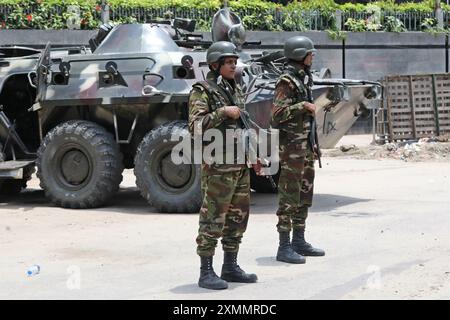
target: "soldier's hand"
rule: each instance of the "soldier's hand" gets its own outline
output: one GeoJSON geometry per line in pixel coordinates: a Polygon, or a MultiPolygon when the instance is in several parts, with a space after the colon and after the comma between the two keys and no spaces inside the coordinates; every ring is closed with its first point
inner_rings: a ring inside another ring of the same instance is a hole
{"type": "Polygon", "coordinates": [[[240,116],[240,108],[236,106],[225,106],[224,108],[226,116],[233,119],[238,119],[240,116]]]}
{"type": "Polygon", "coordinates": [[[304,104],[304,108],[308,111],[314,115],[315,113],[316,108],[315,104],[313,104],[309,102],[305,102],[304,104]]]}
{"type": "Polygon", "coordinates": [[[263,175],[262,170],[262,165],[259,159],[258,158],[257,163],[253,164],[252,163],[252,167],[257,175],[259,176],[263,175]]]}

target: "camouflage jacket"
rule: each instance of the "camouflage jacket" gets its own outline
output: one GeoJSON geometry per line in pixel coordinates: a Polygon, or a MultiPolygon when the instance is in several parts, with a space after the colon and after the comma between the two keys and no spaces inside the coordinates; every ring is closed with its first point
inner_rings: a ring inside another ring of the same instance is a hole
{"type": "Polygon", "coordinates": [[[307,139],[310,128],[308,111],[304,107],[304,102],[308,101],[311,94],[312,79],[307,76],[305,71],[301,70],[294,72],[289,68],[278,80],[276,84],[272,109],[271,126],[280,130],[280,139],[283,139],[290,143],[304,143],[307,139]]]}
{"type": "MultiPolygon", "coordinates": [[[[240,119],[235,120],[227,117],[221,107],[225,106],[236,105],[244,110],[244,97],[241,89],[238,85],[232,86],[227,80],[222,79],[218,83],[216,78],[211,71],[207,76],[207,80],[212,81],[223,90],[228,90],[234,101],[230,101],[227,95],[221,90],[217,90],[213,85],[209,85],[205,81],[194,84],[189,97],[189,130],[192,135],[204,134],[206,130],[214,128],[220,130],[224,139],[226,136],[226,129],[234,129],[243,128],[240,119]]],[[[236,140],[232,141],[223,141],[224,149],[224,158],[226,155],[227,144],[234,144],[233,158],[236,159],[236,140]]]]}

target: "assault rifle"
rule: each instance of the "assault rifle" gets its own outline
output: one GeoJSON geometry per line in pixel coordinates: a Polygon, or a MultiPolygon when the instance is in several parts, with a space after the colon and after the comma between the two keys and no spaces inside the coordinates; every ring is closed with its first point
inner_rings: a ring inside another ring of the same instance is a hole
{"type": "MultiPolygon", "coordinates": [[[[319,166],[319,168],[322,168],[321,157],[321,153],[318,139],[317,128],[317,124],[315,115],[311,115],[310,118],[310,132],[308,136],[308,144],[310,148],[314,155],[316,155],[318,160],[319,166]]],[[[308,95],[308,102],[313,103],[312,94],[310,88],[306,91],[308,92],[307,97],[308,95]]]]}
{"type": "MultiPolygon", "coordinates": [[[[244,128],[247,132],[248,133],[251,128],[249,119],[250,117],[247,111],[241,109],[240,114],[240,119],[244,127],[244,128]]],[[[245,148],[245,153],[247,154],[251,154],[248,152],[253,152],[253,154],[257,155],[257,151],[253,149],[253,147],[249,140],[249,136],[246,133],[244,142],[245,148]]],[[[265,178],[267,178],[271,184],[271,185],[274,190],[278,187],[277,186],[271,175],[265,175],[265,178]]],[[[257,175],[261,165],[259,159],[258,159],[256,164],[254,165],[258,168],[254,169],[257,175]]]]}
{"type": "MultiPolygon", "coordinates": [[[[250,123],[250,117],[247,111],[243,110],[240,110],[240,119],[245,131],[246,131],[244,144],[245,148],[245,154],[248,155],[252,152],[257,156],[257,150],[254,150],[252,144],[250,143],[248,134],[251,128],[250,123]]],[[[230,103],[234,105],[237,105],[235,101],[233,96],[227,87],[223,88],[218,85],[222,79],[219,75],[216,85],[219,90],[225,93],[230,103]]],[[[273,179],[271,175],[264,176],[269,180],[273,189],[277,189],[277,186],[273,179]]],[[[258,158],[257,164],[251,164],[255,170],[256,174],[258,174],[261,166],[259,159],[258,158]]]]}

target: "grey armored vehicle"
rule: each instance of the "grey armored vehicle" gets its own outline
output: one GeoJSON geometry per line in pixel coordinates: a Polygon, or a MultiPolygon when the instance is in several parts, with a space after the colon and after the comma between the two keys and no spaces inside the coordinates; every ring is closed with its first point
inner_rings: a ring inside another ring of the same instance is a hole
{"type": "MultiPolygon", "coordinates": [[[[175,165],[171,160],[171,151],[176,142],[171,140],[171,135],[176,132],[187,134],[188,97],[192,84],[203,79],[207,71],[206,49],[210,44],[191,34],[195,26],[193,21],[175,19],[170,23],[103,25],[96,36],[90,40],[90,48],[51,49],[49,43],[43,51],[28,48],[6,47],[0,49],[0,193],[16,193],[22,190],[36,167],[40,184],[49,200],[59,206],[70,208],[89,208],[104,205],[118,190],[124,168],[134,168],[136,183],[143,197],[161,212],[197,212],[201,204],[200,166],[191,164],[175,165]]],[[[213,41],[230,40],[236,43],[242,50],[239,68],[240,80],[247,95],[247,110],[252,120],[262,128],[268,128],[274,84],[283,67],[283,52],[250,51],[245,49],[243,28],[238,17],[224,9],[215,14],[213,29],[213,41]]],[[[379,98],[380,88],[376,83],[343,79],[325,79],[318,76],[315,80],[314,97],[318,106],[317,119],[321,148],[332,147],[345,133],[369,104],[371,99],[379,98]]],[[[263,192],[274,191],[267,179],[252,174],[252,189],[263,192]]]]}

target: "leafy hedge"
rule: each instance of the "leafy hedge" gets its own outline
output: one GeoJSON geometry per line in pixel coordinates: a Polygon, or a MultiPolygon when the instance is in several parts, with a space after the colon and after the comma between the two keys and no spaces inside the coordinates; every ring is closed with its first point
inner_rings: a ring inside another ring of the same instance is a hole
{"type": "MultiPolygon", "coordinates": [[[[405,30],[403,23],[395,15],[399,13],[416,13],[425,15],[421,22],[424,30],[436,30],[436,21],[431,15],[434,10],[435,0],[425,0],[420,3],[407,3],[397,4],[392,0],[377,1],[367,4],[348,3],[339,5],[332,0],[294,0],[285,6],[265,0],[228,0],[228,6],[241,17],[248,30],[293,31],[336,29],[335,24],[335,10],[340,10],[344,13],[346,31],[376,31],[380,30],[401,32],[405,30]]],[[[0,0],[0,29],[63,29],[68,28],[95,29],[100,24],[101,10],[101,0],[0,0]]],[[[176,15],[196,19],[199,30],[208,30],[213,13],[223,5],[223,0],[106,0],[111,9],[111,21],[117,23],[145,22],[151,20],[170,17],[176,15]]],[[[450,7],[441,2],[441,9],[450,12],[450,7]]]]}

